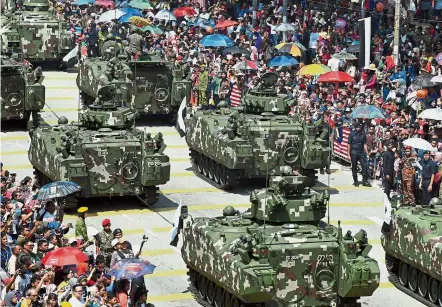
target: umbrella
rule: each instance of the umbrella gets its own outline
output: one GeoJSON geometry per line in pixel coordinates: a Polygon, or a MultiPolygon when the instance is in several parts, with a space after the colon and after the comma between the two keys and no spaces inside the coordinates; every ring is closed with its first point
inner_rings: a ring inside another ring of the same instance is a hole
{"type": "Polygon", "coordinates": [[[38,193],[38,200],[46,200],[56,198],[63,197],[81,190],[81,187],[77,184],[73,182],[67,181],[57,181],[45,185],[42,187],[38,193]]]}
{"type": "Polygon", "coordinates": [[[124,8],[120,9],[125,15],[138,16],[144,17],[144,15],[137,9],[131,8],[127,7],[129,8],[124,8]]]}
{"type": "Polygon", "coordinates": [[[98,23],[103,22],[108,22],[115,19],[117,20],[122,16],[125,14],[121,9],[113,9],[115,10],[110,10],[105,12],[102,14],[101,15],[98,20],[98,23]]]}
{"type": "Polygon", "coordinates": [[[223,49],[222,52],[222,54],[226,55],[227,54],[235,54],[250,55],[250,51],[245,48],[243,48],[236,46],[231,46],[233,47],[228,47],[223,49]]]}
{"type": "Polygon", "coordinates": [[[434,120],[442,121],[442,109],[436,108],[430,108],[432,109],[427,109],[420,113],[418,117],[419,118],[434,120]]]}
{"type": "Polygon", "coordinates": [[[137,16],[133,16],[129,18],[129,21],[134,24],[138,26],[146,26],[150,25],[151,22],[148,19],[137,16]]]}
{"type": "Polygon", "coordinates": [[[233,41],[228,37],[224,35],[220,34],[213,34],[205,37],[201,40],[201,44],[206,47],[229,47],[234,45],[233,41]]]}
{"type": "Polygon", "coordinates": [[[432,82],[437,83],[442,83],[442,75],[438,75],[431,78],[431,80],[432,82]]]}
{"type": "Polygon", "coordinates": [[[436,84],[430,80],[434,77],[435,77],[434,75],[427,73],[423,73],[418,76],[413,80],[412,85],[419,87],[431,87],[436,86],[436,84]]]}
{"type": "MultiPolygon", "coordinates": [[[[134,16],[130,14],[126,14],[124,15],[118,19],[118,22],[123,23],[128,23],[130,22],[130,18],[134,17],[134,16]]],[[[138,15],[137,17],[139,17],[138,15]]]]}
{"type": "Polygon", "coordinates": [[[343,82],[353,82],[354,80],[350,75],[344,72],[340,71],[331,71],[321,75],[318,79],[317,82],[343,82]]]}
{"type": "Polygon", "coordinates": [[[281,53],[288,53],[294,56],[300,56],[302,55],[301,50],[296,44],[292,43],[281,43],[275,46],[275,48],[281,53]]]}
{"type": "Polygon", "coordinates": [[[41,261],[41,263],[47,266],[57,266],[62,267],[68,265],[77,265],[82,262],[87,262],[90,258],[79,249],[72,247],[62,247],[49,252],[45,255],[41,261]]]}
{"type": "Polygon", "coordinates": [[[351,114],[350,118],[355,119],[360,118],[367,119],[371,119],[378,118],[385,119],[385,111],[380,108],[373,105],[363,105],[355,108],[351,114]]]}
{"type": "Polygon", "coordinates": [[[297,65],[300,63],[298,61],[291,56],[284,55],[282,56],[277,56],[270,60],[268,63],[269,66],[273,67],[292,66],[297,65]]]}
{"type": "Polygon", "coordinates": [[[220,22],[214,27],[217,28],[225,28],[238,25],[239,23],[235,21],[230,20],[226,20],[221,22],[220,22]]]}
{"type": "Polygon", "coordinates": [[[94,5],[101,6],[107,8],[111,7],[112,8],[116,7],[115,6],[114,2],[113,1],[105,0],[96,0],[94,3],[94,5]]]}
{"type": "Polygon", "coordinates": [[[153,34],[162,34],[165,32],[162,30],[157,26],[147,25],[149,26],[145,26],[141,28],[141,31],[146,32],[146,31],[150,31],[153,34]]]}
{"type": "Polygon", "coordinates": [[[233,68],[236,70],[257,70],[258,68],[256,64],[252,61],[248,60],[246,61],[241,61],[234,65],[233,68]]]}
{"type": "Polygon", "coordinates": [[[66,63],[67,67],[72,67],[76,64],[78,60],[77,59],[78,47],[79,49],[78,43],[69,53],[64,56],[62,60],[66,63]]]}
{"type": "Polygon", "coordinates": [[[144,0],[134,0],[136,1],[131,1],[128,5],[131,7],[136,8],[142,10],[148,9],[152,9],[154,8],[152,4],[148,1],[144,0]]]}
{"type": "Polygon", "coordinates": [[[111,267],[108,273],[116,278],[116,280],[125,279],[134,279],[148,274],[152,274],[156,266],[145,260],[138,258],[126,258],[120,260],[111,267]]]}
{"type": "Polygon", "coordinates": [[[352,45],[346,48],[346,52],[351,53],[359,53],[360,51],[360,45],[352,45]]]}
{"type": "Polygon", "coordinates": [[[300,75],[321,75],[327,72],[330,72],[331,70],[329,67],[322,64],[309,64],[311,65],[307,65],[301,68],[297,74],[300,75]]]}
{"type": "Polygon", "coordinates": [[[298,42],[293,43],[297,46],[298,46],[298,48],[302,51],[306,51],[307,49],[305,46],[298,42]]]}
{"type": "Polygon", "coordinates": [[[297,29],[294,25],[286,23],[282,23],[284,24],[280,24],[275,27],[275,31],[280,32],[287,32],[292,31],[292,32],[297,30],[297,29]]]}
{"type": "Polygon", "coordinates": [[[195,10],[193,8],[189,7],[179,7],[173,11],[173,13],[176,17],[193,16],[197,14],[195,10]]]}
{"type": "Polygon", "coordinates": [[[431,144],[427,141],[423,139],[419,138],[409,138],[405,140],[404,139],[403,143],[405,146],[409,146],[415,148],[415,149],[419,149],[433,151],[433,152],[437,151],[437,148],[433,148],[431,144]]]}
{"type": "Polygon", "coordinates": [[[87,5],[91,2],[88,0],[77,0],[72,4],[80,6],[83,5],[87,5]]]}
{"type": "Polygon", "coordinates": [[[176,18],[171,11],[167,10],[161,10],[155,15],[155,19],[171,21],[175,21],[177,20],[176,18]]]}
{"type": "Polygon", "coordinates": [[[354,55],[350,53],[346,52],[341,52],[332,55],[332,58],[342,60],[357,60],[357,57],[354,55]]]}

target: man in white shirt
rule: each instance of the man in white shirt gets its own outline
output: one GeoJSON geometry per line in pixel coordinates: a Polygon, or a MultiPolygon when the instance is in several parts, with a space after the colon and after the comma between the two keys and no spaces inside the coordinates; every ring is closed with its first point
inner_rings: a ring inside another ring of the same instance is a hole
{"type": "Polygon", "coordinates": [[[73,287],[72,292],[72,296],[69,300],[69,304],[70,303],[72,307],[82,307],[86,306],[86,302],[83,300],[82,295],[83,292],[82,287],[80,284],[77,284],[73,287]]]}
{"type": "Polygon", "coordinates": [[[12,255],[9,260],[8,263],[8,271],[11,276],[16,272],[16,266],[17,256],[21,253],[22,249],[20,245],[15,245],[12,249],[12,255]]]}

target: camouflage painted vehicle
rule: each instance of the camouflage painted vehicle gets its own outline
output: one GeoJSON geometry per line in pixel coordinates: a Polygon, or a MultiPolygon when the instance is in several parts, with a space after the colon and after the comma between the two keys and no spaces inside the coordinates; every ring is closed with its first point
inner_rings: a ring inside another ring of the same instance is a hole
{"type": "Polygon", "coordinates": [[[318,127],[307,124],[298,117],[288,116],[289,100],[288,95],[277,94],[273,86],[278,76],[273,73],[268,73],[263,76],[259,87],[248,92],[243,100],[244,108],[221,108],[217,110],[200,110],[193,112],[184,120],[186,141],[190,149],[190,158],[195,174],[221,189],[230,189],[246,178],[265,178],[269,175],[279,175],[288,168],[295,172],[315,179],[315,169],[327,167],[330,163],[330,148],[325,139],[320,136],[323,131],[318,127]]]}
{"type": "Polygon", "coordinates": [[[1,33],[1,50],[3,54],[22,53],[27,60],[32,62],[51,61],[61,61],[63,57],[75,47],[75,38],[73,33],[67,30],[67,23],[59,21],[56,17],[53,9],[47,0],[25,0],[23,4],[23,10],[9,15],[8,22],[2,26],[1,33]]]}
{"type": "Polygon", "coordinates": [[[45,102],[45,88],[42,84],[44,78],[41,72],[41,67],[33,71],[28,66],[12,58],[5,56],[0,57],[1,79],[1,95],[0,99],[1,113],[1,120],[20,120],[29,121],[31,114],[34,121],[38,121],[38,112],[43,109],[45,102]]]}
{"type": "Polygon", "coordinates": [[[406,206],[398,206],[397,201],[392,202],[392,211],[390,223],[384,224],[381,240],[382,245],[386,253],[386,265],[390,275],[390,279],[395,285],[399,289],[428,306],[442,306],[442,246],[441,242],[442,234],[442,201],[436,198],[432,200],[432,207],[427,208],[406,206]]]}
{"type": "Polygon", "coordinates": [[[109,62],[104,56],[101,58],[87,58],[81,61],[78,68],[79,72],[77,79],[77,85],[80,90],[80,97],[84,106],[91,104],[97,96],[97,90],[100,86],[117,82],[128,88],[127,95],[123,101],[125,105],[131,106],[138,111],[140,115],[149,114],[158,114],[169,115],[171,122],[175,122],[178,109],[182,101],[190,98],[191,82],[183,78],[180,69],[176,70],[168,63],[152,55],[146,55],[138,61],[126,61],[124,55],[120,55],[121,60],[119,69],[121,74],[115,79],[109,79],[109,68],[112,67],[109,62]]]}
{"type": "MultiPolygon", "coordinates": [[[[170,168],[169,157],[163,153],[166,147],[161,132],[153,137],[149,133],[135,129],[136,112],[132,109],[124,107],[118,107],[121,103],[121,88],[116,85],[112,84],[100,88],[97,101],[86,110],[81,111],[79,115],[79,124],[67,124],[67,119],[62,117],[58,125],[50,127],[39,127],[30,131],[30,144],[28,157],[35,170],[35,174],[41,185],[54,181],[74,181],[82,187],[80,198],[136,195],[143,197],[148,204],[154,204],[158,199],[159,195],[157,185],[165,184],[170,178],[170,168]]],[[[76,198],[66,201],[66,208],[76,205],[76,198]]]]}
{"type": "Polygon", "coordinates": [[[328,190],[318,194],[312,194],[309,189],[315,181],[303,176],[277,176],[271,178],[269,188],[253,191],[250,196],[251,206],[246,212],[240,213],[230,206],[225,207],[222,216],[211,218],[204,217],[194,218],[182,210],[182,233],[183,237],[182,256],[189,269],[189,276],[198,297],[211,305],[220,306],[279,306],[283,307],[296,306],[360,306],[359,298],[372,295],[379,285],[380,273],[377,261],[367,256],[372,247],[369,243],[365,230],[361,230],[353,236],[349,230],[344,236],[341,228],[330,225],[322,221],[327,210],[329,199],[328,190]]]}

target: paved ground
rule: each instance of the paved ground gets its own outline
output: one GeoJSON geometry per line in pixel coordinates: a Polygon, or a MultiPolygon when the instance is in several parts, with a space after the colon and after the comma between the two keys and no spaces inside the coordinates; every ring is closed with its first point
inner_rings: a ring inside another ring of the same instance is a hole
{"type": "MultiPolygon", "coordinates": [[[[91,215],[86,219],[90,233],[100,231],[102,218],[111,218],[113,228],[122,228],[124,236],[137,248],[143,234],[150,237],[143,250],[143,256],[157,266],[155,273],[147,277],[150,299],[157,306],[198,306],[187,289],[188,285],[185,266],[180,256],[179,250],[170,246],[170,225],[166,220],[172,221],[176,207],[180,201],[189,206],[192,216],[211,216],[220,215],[222,209],[228,204],[243,210],[248,206],[250,188],[243,188],[233,193],[226,193],[215,188],[193,175],[188,158],[188,150],[185,142],[172,127],[161,125],[161,121],[155,119],[154,123],[142,122],[142,126],[151,131],[160,131],[164,133],[167,146],[166,153],[171,157],[172,165],[171,181],[160,189],[163,195],[153,210],[140,206],[136,199],[113,199],[110,205],[98,203],[90,207],[91,215]]],[[[417,306],[421,305],[393,287],[387,280],[383,259],[384,254],[379,240],[383,214],[382,194],[379,188],[352,187],[351,171],[335,163],[332,166],[333,172],[331,176],[322,175],[317,189],[324,189],[328,184],[331,188],[331,202],[330,215],[333,223],[341,219],[344,228],[355,232],[362,228],[367,230],[370,243],[375,245],[370,255],[378,260],[382,269],[381,285],[373,297],[363,299],[364,306],[384,306],[387,301],[390,307],[417,306]]],[[[50,124],[56,124],[56,116],[51,110],[59,116],[64,115],[70,120],[77,120],[78,94],[75,82],[76,73],[56,72],[47,72],[45,81],[46,89],[47,105],[41,117],[50,124]]],[[[28,139],[26,131],[16,131],[3,124],[1,136],[1,160],[9,170],[17,172],[20,178],[33,173],[27,158],[28,139]]],[[[75,221],[75,216],[67,216],[66,221],[75,221]]]]}

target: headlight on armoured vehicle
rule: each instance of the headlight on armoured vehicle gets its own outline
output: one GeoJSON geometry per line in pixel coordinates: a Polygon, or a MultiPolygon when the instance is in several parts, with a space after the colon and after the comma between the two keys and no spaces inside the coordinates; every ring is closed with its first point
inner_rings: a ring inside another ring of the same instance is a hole
{"type": "Polygon", "coordinates": [[[14,107],[20,105],[21,101],[22,101],[21,96],[17,93],[12,93],[8,96],[7,100],[7,104],[14,107]]]}
{"type": "Polygon", "coordinates": [[[334,286],[336,279],[335,280],[335,275],[332,271],[326,269],[322,270],[321,270],[316,274],[315,279],[315,284],[318,289],[325,291],[330,289],[334,286]]]}

